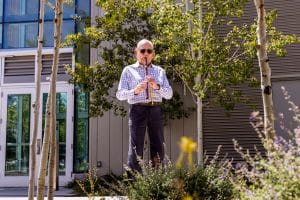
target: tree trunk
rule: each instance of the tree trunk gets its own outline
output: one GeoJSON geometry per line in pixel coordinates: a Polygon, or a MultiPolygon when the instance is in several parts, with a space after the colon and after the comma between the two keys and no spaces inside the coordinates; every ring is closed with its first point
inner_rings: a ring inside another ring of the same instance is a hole
{"type": "MultiPolygon", "coordinates": [[[[57,140],[56,133],[56,80],[57,76],[55,76],[53,91],[52,90],[53,94],[51,97],[52,107],[52,113],[53,113],[50,124],[50,130],[52,133],[51,138],[51,148],[49,162],[49,171],[48,200],[53,200],[54,194],[54,186],[57,170],[55,170],[57,165],[56,166],[57,159],[56,161],[56,156],[59,152],[55,151],[57,150],[56,141],[57,140]]],[[[61,40],[62,24],[63,2],[63,0],[57,0],[56,3],[54,31],[54,48],[55,50],[53,58],[53,63],[55,63],[56,67],[55,66],[56,71],[53,73],[57,74],[58,65],[59,57],[59,49],[61,40]]]]}
{"type": "MultiPolygon", "coordinates": [[[[50,124],[51,139],[50,146],[50,151],[48,169],[48,190],[47,197],[48,195],[48,200],[53,200],[54,194],[55,179],[56,175],[56,153],[58,153],[56,150],[56,138],[57,140],[56,133],[56,103],[53,103],[52,106],[52,110],[51,112],[53,113],[50,124]]],[[[52,97],[51,101],[53,101],[53,96],[57,96],[56,95],[52,95],[52,97]]],[[[54,94],[56,93],[55,91],[54,94]]]]}
{"type": "MultiPolygon", "coordinates": [[[[49,147],[50,134],[51,128],[55,127],[56,122],[52,120],[55,119],[54,115],[56,114],[54,110],[56,106],[55,107],[56,101],[56,84],[58,67],[59,55],[59,51],[61,39],[62,19],[62,12],[63,0],[56,0],[55,10],[54,29],[54,50],[53,61],[50,86],[49,92],[47,100],[46,113],[46,118],[44,135],[42,152],[42,156],[40,166],[40,172],[38,180],[38,189],[37,200],[44,200],[44,188],[45,184],[46,168],[48,159],[49,147]],[[51,121],[54,122],[51,127],[51,121]]],[[[48,195],[51,194],[53,199],[53,188],[49,188],[48,195]]],[[[51,135],[56,134],[54,130],[51,135]]]]}
{"type": "MultiPolygon", "coordinates": [[[[197,108],[197,164],[199,167],[203,167],[204,158],[203,153],[203,105],[202,100],[197,94],[197,103],[196,101],[197,108]]],[[[198,74],[195,79],[195,84],[201,84],[201,74],[198,74]]],[[[191,56],[193,60],[196,60],[195,51],[194,53],[193,47],[191,44],[191,56]]],[[[185,0],[186,12],[187,12],[190,10],[189,5],[189,1],[187,0],[185,0]]],[[[202,26],[202,11],[200,8],[199,15],[199,19],[202,26]]],[[[189,22],[188,26],[189,30],[189,31],[192,35],[192,22],[189,22]]],[[[198,53],[198,57],[201,58],[202,54],[202,53],[200,50],[198,53]]],[[[198,3],[201,4],[201,0],[198,0],[198,3]]]]}
{"type": "MultiPolygon", "coordinates": [[[[51,88],[47,99],[47,100],[45,116],[45,124],[43,141],[42,150],[41,156],[39,173],[37,189],[37,199],[40,200],[44,200],[44,190],[46,173],[46,169],[48,162],[49,145],[50,135],[50,121],[52,116],[51,107],[52,102],[51,101],[52,91],[51,88]]],[[[53,74],[53,72],[51,76],[52,78],[53,74]]]]}
{"type": "Polygon", "coordinates": [[[258,21],[257,28],[257,39],[258,43],[257,48],[257,54],[259,63],[261,78],[261,85],[263,102],[264,114],[264,131],[267,138],[273,139],[275,134],[274,131],[274,124],[273,103],[272,99],[271,76],[271,70],[269,66],[269,61],[267,53],[266,20],[265,9],[264,4],[264,0],[254,0],[257,12],[258,18],[257,23],[258,21]]]}
{"type": "Polygon", "coordinates": [[[41,82],[42,60],[43,37],[44,23],[44,16],[45,0],[40,0],[39,29],[38,44],[37,53],[37,57],[38,69],[36,75],[36,94],[35,103],[33,104],[34,114],[34,123],[32,133],[32,138],[30,146],[30,170],[29,175],[28,196],[28,200],[34,200],[35,177],[36,173],[36,156],[37,134],[39,121],[39,117],[40,113],[39,112],[40,104],[41,82]]]}
{"type": "MultiPolygon", "coordinates": [[[[197,152],[198,152],[197,161],[198,166],[203,167],[204,165],[203,145],[203,103],[202,98],[198,97],[197,98],[197,141],[198,145],[197,152]]],[[[201,6],[202,0],[199,0],[198,2],[200,6],[199,12],[199,16],[200,28],[202,31],[202,4],[201,6]]],[[[195,83],[197,84],[201,84],[201,74],[198,74],[196,78],[195,79],[195,83]]],[[[199,59],[203,58],[202,57],[202,53],[201,49],[198,53],[199,59]]]]}

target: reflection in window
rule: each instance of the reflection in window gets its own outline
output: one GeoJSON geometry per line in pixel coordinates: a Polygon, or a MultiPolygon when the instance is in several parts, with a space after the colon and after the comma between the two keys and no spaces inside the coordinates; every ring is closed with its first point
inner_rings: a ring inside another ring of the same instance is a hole
{"type": "Polygon", "coordinates": [[[76,94],[75,117],[75,125],[74,146],[74,172],[78,173],[87,171],[88,167],[88,121],[88,94],[81,91],[77,88],[76,90],[76,94]]]}
{"type": "MultiPolygon", "coordinates": [[[[2,32],[3,28],[2,24],[0,24],[0,48],[2,48],[2,32]]],[[[0,9],[1,9],[1,8],[0,7],[0,9]]]]}
{"type": "MultiPolygon", "coordinates": [[[[63,8],[63,19],[68,19],[72,18],[75,12],[75,7],[74,5],[75,1],[71,1],[70,3],[64,3],[63,8]]],[[[54,19],[54,17],[55,13],[54,13],[53,9],[48,6],[45,6],[45,20],[50,20],[54,19]]],[[[55,5],[55,0],[47,0],[54,5],[55,5]]]]}
{"type": "MultiPolygon", "coordinates": [[[[66,161],[66,126],[67,120],[66,122],[67,104],[67,93],[57,93],[56,98],[56,132],[59,138],[59,174],[61,175],[65,175],[66,161]]],[[[48,94],[44,92],[43,97],[43,118],[42,129],[44,135],[45,120],[45,116],[46,106],[48,94]]]]}
{"type": "Polygon", "coordinates": [[[5,171],[5,176],[21,176],[28,175],[29,169],[29,150],[30,128],[30,94],[24,95],[8,95],[7,104],[7,115],[6,138],[6,148],[5,171]]]}
{"type": "MultiPolygon", "coordinates": [[[[39,0],[8,0],[6,1],[0,0],[0,48],[33,48],[37,47],[38,26],[39,0]]],[[[62,42],[67,34],[75,33],[75,27],[79,32],[85,25],[85,19],[90,13],[90,1],[82,0],[75,0],[68,4],[64,4],[63,13],[63,25],[62,42]]],[[[47,47],[53,47],[53,26],[54,10],[48,6],[45,6],[45,38],[44,36],[45,41],[44,46],[47,47]]],[[[55,3],[55,0],[48,0],[53,4],[55,3]]]]}
{"type": "MultiPolygon", "coordinates": [[[[53,38],[54,32],[54,26],[52,21],[50,22],[45,22],[44,29],[44,45],[45,47],[49,47],[53,46],[54,40],[54,36],[53,38]]],[[[66,19],[63,23],[62,27],[63,27],[62,31],[61,40],[63,42],[65,37],[69,34],[74,33],[74,22],[75,21],[71,20],[66,21],[66,19]]]]}
{"type": "Polygon", "coordinates": [[[80,0],[77,3],[76,13],[82,17],[84,17],[89,16],[90,12],[90,1],[80,0]]]}
{"type": "Polygon", "coordinates": [[[0,17],[2,20],[3,12],[3,0],[0,0],[0,17]]]}
{"type": "Polygon", "coordinates": [[[37,45],[37,39],[38,27],[37,23],[15,23],[13,24],[5,24],[4,29],[4,48],[13,48],[32,47],[36,47],[37,45]]]}
{"type": "Polygon", "coordinates": [[[8,0],[3,2],[5,2],[4,22],[14,22],[23,21],[36,20],[38,19],[38,15],[39,5],[37,0],[8,0]]]}

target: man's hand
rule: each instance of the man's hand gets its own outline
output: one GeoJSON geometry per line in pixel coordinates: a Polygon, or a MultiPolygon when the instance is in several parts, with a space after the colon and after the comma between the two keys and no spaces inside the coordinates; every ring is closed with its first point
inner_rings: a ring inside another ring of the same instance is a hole
{"type": "Polygon", "coordinates": [[[145,80],[138,85],[137,86],[134,90],[134,94],[138,94],[147,88],[147,80],[145,80]]]}
{"type": "Polygon", "coordinates": [[[150,86],[151,87],[156,90],[160,89],[160,87],[156,82],[154,78],[152,76],[148,75],[147,77],[146,75],[146,80],[147,80],[150,86]]]}

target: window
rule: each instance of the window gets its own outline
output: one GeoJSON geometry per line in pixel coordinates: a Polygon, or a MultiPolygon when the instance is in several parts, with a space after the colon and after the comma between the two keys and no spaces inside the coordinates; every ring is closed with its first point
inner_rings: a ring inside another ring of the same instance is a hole
{"type": "Polygon", "coordinates": [[[38,12],[37,12],[39,9],[38,5],[39,5],[37,0],[6,0],[4,6],[4,21],[7,22],[11,22],[30,21],[37,21],[38,19],[38,12]]]}
{"type": "MultiPolygon", "coordinates": [[[[71,19],[75,13],[75,4],[74,6],[75,1],[73,1],[73,3],[64,4],[63,9],[63,19],[71,19]]],[[[49,20],[52,21],[54,17],[54,13],[53,9],[48,6],[46,6],[45,9],[45,20],[49,20]]],[[[49,2],[53,4],[54,6],[55,4],[55,0],[49,0],[49,2]]]]}
{"type": "Polygon", "coordinates": [[[38,23],[10,23],[8,24],[4,24],[4,45],[3,43],[4,48],[15,48],[30,47],[32,48],[37,46],[38,23]]]}
{"type": "MultiPolygon", "coordinates": [[[[49,47],[53,46],[54,38],[53,39],[54,31],[54,25],[52,21],[45,21],[44,28],[44,45],[45,47],[49,47]]],[[[69,20],[67,21],[63,21],[63,26],[61,38],[64,42],[64,38],[69,34],[74,33],[75,25],[74,26],[74,21],[69,20]]]]}
{"type": "Polygon", "coordinates": [[[5,171],[5,176],[21,176],[28,175],[29,169],[29,146],[30,124],[30,95],[9,95],[7,101],[7,117],[6,140],[6,148],[5,171]]]}
{"type": "MultiPolygon", "coordinates": [[[[33,48],[37,47],[38,26],[39,10],[39,0],[0,0],[0,48],[33,48]]],[[[81,19],[89,15],[90,11],[90,1],[82,0],[77,0],[70,4],[64,4],[63,13],[63,17],[62,42],[67,34],[74,33],[76,28],[79,27],[77,22],[81,23],[84,21],[77,20],[75,21],[74,17],[77,16],[76,19],[81,19]]],[[[46,5],[45,8],[45,17],[44,15],[45,23],[44,31],[45,33],[45,40],[44,47],[53,47],[53,23],[54,13],[53,9],[46,5]]],[[[55,3],[55,0],[48,0],[53,4],[55,3]]]]}
{"type": "Polygon", "coordinates": [[[82,91],[77,86],[75,93],[75,125],[74,146],[74,171],[75,173],[86,172],[88,168],[88,127],[89,129],[88,122],[89,124],[88,115],[88,94],[82,91]]]}

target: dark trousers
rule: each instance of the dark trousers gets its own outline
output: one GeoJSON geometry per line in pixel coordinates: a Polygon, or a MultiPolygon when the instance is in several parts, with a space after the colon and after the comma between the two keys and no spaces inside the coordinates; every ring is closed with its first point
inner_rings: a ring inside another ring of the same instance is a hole
{"type": "Polygon", "coordinates": [[[164,135],[163,131],[164,127],[163,113],[160,105],[154,106],[130,105],[129,120],[129,142],[128,161],[128,165],[132,170],[136,170],[141,172],[141,168],[137,159],[137,156],[143,159],[143,154],[145,133],[147,127],[150,143],[150,154],[153,166],[157,164],[157,162],[162,162],[164,158],[164,135]]]}

